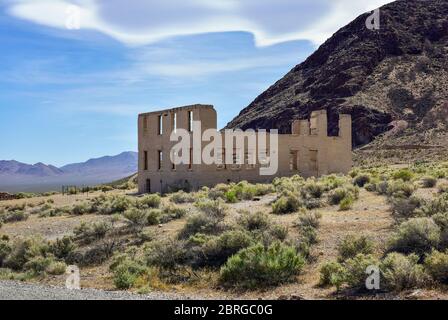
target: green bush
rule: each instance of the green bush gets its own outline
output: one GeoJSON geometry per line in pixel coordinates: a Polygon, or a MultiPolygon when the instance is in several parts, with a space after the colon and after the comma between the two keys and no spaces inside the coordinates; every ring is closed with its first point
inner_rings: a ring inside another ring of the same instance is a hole
{"type": "Polygon", "coordinates": [[[396,180],[398,180],[400,179],[406,182],[410,181],[414,178],[414,174],[408,169],[401,169],[393,174],[393,178],[396,180]]]}
{"type": "Polygon", "coordinates": [[[344,282],[345,281],[348,285],[350,287],[358,290],[362,290],[366,289],[365,284],[367,277],[366,271],[369,266],[379,266],[379,261],[372,255],[359,254],[352,258],[347,260],[344,264],[345,269],[346,269],[344,282]]]}
{"type": "Polygon", "coordinates": [[[57,239],[49,245],[49,252],[53,254],[56,258],[65,260],[66,259],[72,255],[76,249],[76,246],[71,237],[65,236],[61,239],[57,239]]]}
{"type": "Polygon", "coordinates": [[[165,240],[151,243],[145,253],[147,265],[156,267],[170,271],[175,271],[181,266],[187,263],[190,258],[184,241],[170,240],[165,240]]]}
{"type": "Polygon", "coordinates": [[[74,206],[72,210],[72,214],[77,215],[83,215],[88,213],[92,210],[91,205],[90,207],[88,203],[82,203],[74,206]]]}
{"type": "Polygon", "coordinates": [[[148,209],[153,208],[159,208],[159,207],[161,203],[161,197],[157,194],[148,194],[150,195],[146,195],[136,201],[136,206],[141,209],[146,208],[148,209]]]}
{"type": "Polygon", "coordinates": [[[335,286],[339,290],[343,284],[345,280],[345,269],[343,265],[334,261],[324,263],[320,269],[320,275],[319,286],[335,286]]]}
{"type": "Polygon", "coordinates": [[[23,211],[10,211],[3,215],[2,219],[4,223],[11,223],[15,222],[24,221],[28,219],[29,218],[29,214],[23,211]]]}
{"type": "Polygon", "coordinates": [[[168,223],[168,222],[176,219],[180,219],[186,216],[188,212],[187,209],[178,206],[172,205],[171,205],[164,207],[162,210],[162,214],[160,217],[160,223],[168,223]]]}
{"type": "Polygon", "coordinates": [[[12,244],[10,253],[4,261],[4,266],[18,271],[23,269],[27,263],[35,258],[42,257],[46,257],[48,253],[48,244],[38,237],[26,239],[18,239],[12,244]]]}
{"type": "Polygon", "coordinates": [[[351,209],[352,208],[355,201],[355,198],[351,195],[350,194],[344,198],[340,203],[339,208],[340,211],[347,211],[351,209]]]}
{"type": "Polygon", "coordinates": [[[201,201],[197,203],[196,204],[196,208],[197,207],[199,211],[203,213],[209,217],[216,219],[223,219],[226,215],[228,211],[228,207],[225,205],[223,201],[219,200],[209,200],[207,201],[201,201]]]}
{"type": "Polygon", "coordinates": [[[214,237],[209,240],[205,244],[202,248],[202,253],[199,258],[198,264],[203,267],[203,266],[207,266],[218,267],[222,265],[226,262],[228,258],[240,251],[242,249],[249,247],[252,243],[252,239],[250,235],[246,232],[240,230],[232,231],[234,230],[225,232],[218,237],[214,237]]]}
{"type": "Polygon", "coordinates": [[[112,269],[113,273],[113,279],[116,289],[124,290],[132,288],[138,278],[145,273],[146,267],[142,263],[132,260],[128,258],[125,259],[116,264],[112,269]]]}
{"type": "Polygon", "coordinates": [[[448,252],[444,253],[438,251],[434,251],[426,257],[424,263],[425,268],[430,275],[431,275],[434,280],[444,283],[448,283],[448,252]]]}
{"type": "Polygon", "coordinates": [[[299,196],[297,196],[291,193],[286,194],[288,195],[284,195],[278,198],[272,205],[272,210],[274,214],[287,214],[297,212],[301,207],[302,206],[298,197],[299,196]]]}
{"type": "Polygon", "coordinates": [[[192,203],[196,201],[194,194],[184,192],[183,190],[180,191],[171,195],[170,201],[176,204],[192,203]]]}
{"type": "Polygon", "coordinates": [[[239,218],[237,222],[237,224],[241,226],[245,229],[249,231],[263,231],[269,229],[272,224],[270,217],[266,214],[262,212],[251,213],[249,212],[243,212],[239,218]]]}
{"type": "Polygon", "coordinates": [[[260,244],[244,249],[235,255],[229,258],[226,264],[221,268],[220,275],[220,282],[224,285],[251,289],[268,286],[274,286],[293,281],[302,269],[305,263],[305,259],[296,253],[295,249],[277,242],[267,248],[260,244]]]}
{"type": "Polygon", "coordinates": [[[311,226],[303,226],[305,227],[301,227],[299,231],[301,239],[301,241],[309,245],[315,244],[319,242],[318,241],[317,229],[311,226]]]}
{"type": "Polygon", "coordinates": [[[0,240],[0,268],[2,267],[5,260],[9,255],[11,253],[12,249],[8,241],[2,240],[0,240]]]}
{"type": "Polygon", "coordinates": [[[413,196],[409,198],[393,198],[391,201],[392,213],[396,218],[407,219],[415,217],[419,215],[419,210],[416,209],[421,208],[424,202],[421,198],[415,197],[413,196]]]}
{"type": "Polygon", "coordinates": [[[410,183],[405,182],[398,180],[400,181],[395,181],[392,183],[388,184],[387,191],[387,195],[391,197],[398,198],[408,198],[412,196],[412,195],[415,191],[415,187],[410,183]]]}
{"type": "Polygon", "coordinates": [[[61,275],[65,273],[67,268],[67,266],[64,262],[58,261],[52,261],[48,266],[45,271],[49,274],[52,275],[61,275]]]}
{"type": "Polygon", "coordinates": [[[299,216],[298,221],[299,219],[298,224],[301,228],[306,227],[318,228],[320,225],[320,219],[322,218],[322,214],[317,212],[303,211],[299,216]]]}
{"type": "Polygon", "coordinates": [[[179,233],[179,238],[186,239],[198,233],[209,234],[216,234],[223,230],[223,225],[220,220],[202,213],[196,214],[189,217],[188,218],[183,228],[179,233]]]}
{"type": "Polygon", "coordinates": [[[422,186],[425,188],[434,188],[437,184],[437,179],[433,177],[427,176],[421,179],[422,186]]]}
{"type": "Polygon", "coordinates": [[[160,223],[160,219],[162,215],[162,211],[158,209],[152,209],[148,211],[147,216],[147,224],[151,226],[156,225],[157,225],[160,223]]]}
{"type": "Polygon", "coordinates": [[[324,193],[326,190],[325,185],[322,184],[313,180],[308,180],[303,187],[303,191],[308,195],[313,198],[321,198],[324,193]]]}
{"type": "Polygon", "coordinates": [[[441,232],[440,227],[430,218],[413,218],[401,224],[398,229],[392,237],[389,246],[389,250],[407,254],[410,253],[415,253],[421,256],[425,253],[430,251],[439,245],[441,232]]]}
{"type": "Polygon", "coordinates": [[[105,238],[108,232],[110,232],[113,228],[111,224],[107,222],[100,222],[92,223],[88,224],[83,221],[79,226],[74,229],[74,233],[77,240],[87,244],[94,242],[105,238]]]}
{"type": "Polygon", "coordinates": [[[438,188],[438,192],[441,193],[448,193],[448,183],[446,182],[439,184],[438,188]]]}
{"type": "Polygon", "coordinates": [[[124,212],[123,216],[126,220],[126,222],[130,228],[131,228],[136,231],[141,231],[148,223],[148,214],[146,210],[143,210],[135,208],[131,208],[124,212]]]}
{"type": "Polygon", "coordinates": [[[338,260],[342,262],[355,257],[359,254],[368,255],[374,253],[374,244],[372,240],[365,236],[347,235],[341,242],[338,246],[338,260]]]}
{"type": "Polygon", "coordinates": [[[428,277],[425,272],[423,266],[418,264],[419,258],[416,254],[412,254],[408,256],[398,253],[389,253],[383,260],[380,265],[381,274],[382,276],[382,284],[388,291],[401,291],[407,289],[417,288],[425,285],[428,281],[428,277]]]}

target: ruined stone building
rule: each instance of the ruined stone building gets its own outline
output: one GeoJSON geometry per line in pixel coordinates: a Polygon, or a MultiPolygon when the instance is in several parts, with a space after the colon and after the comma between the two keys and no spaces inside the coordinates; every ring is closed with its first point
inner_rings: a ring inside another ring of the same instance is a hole
{"type": "MultiPolygon", "coordinates": [[[[305,177],[318,176],[334,173],[347,173],[352,167],[352,127],[350,115],[339,115],[339,136],[327,136],[327,116],[326,111],[317,111],[312,113],[310,120],[295,120],[292,125],[292,134],[278,134],[278,155],[273,150],[269,150],[271,135],[266,133],[266,150],[269,156],[278,158],[278,166],[274,175],[261,175],[259,169],[268,165],[259,161],[256,156],[258,150],[251,149],[246,145],[243,151],[234,147],[227,148],[225,138],[222,144],[222,150],[217,157],[226,160],[215,164],[193,163],[194,145],[192,141],[188,164],[172,164],[170,154],[177,141],[170,141],[170,136],[173,130],[185,129],[190,133],[189,138],[193,140],[193,122],[201,121],[201,134],[208,129],[214,129],[217,133],[217,114],[212,105],[193,105],[155,112],[140,114],[138,120],[138,137],[139,159],[138,184],[139,192],[144,193],[166,192],[181,188],[199,189],[203,186],[213,186],[219,183],[237,182],[245,180],[253,183],[260,182],[271,182],[275,177],[290,176],[298,174],[305,177]],[[248,159],[255,159],[255,163],[248,159]]],[[[198,147],[203,148],[211,141],[205,142],[201,141],[198,147]]]]}

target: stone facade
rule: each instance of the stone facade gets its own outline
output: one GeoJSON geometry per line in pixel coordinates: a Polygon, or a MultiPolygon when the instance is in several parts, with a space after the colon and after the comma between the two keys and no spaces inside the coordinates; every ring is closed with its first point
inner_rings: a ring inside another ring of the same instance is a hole
{"type": "MultiPolygon", "coordinates": [[[[185,188],[198,189],[203,186],[213,186],[219,183],[238,182],[244,180],[251,182],[271,182],[275,177],[290,176],[298,174],[305,177],[318,176],[334,173],[346,173],[352,168],[352,124],[350,115],[340,115],[339,126],[339,136],[332,137],[327,135],[327,116],[326,111],[317,111],[312,113],[310,120],[297,120],[292,123],[292,134],[278,134],[278,169],[275,175],[260,175],[261,164],[249,165],[247,159],[257,152],[253,150],[248,150],[247,145],[244,151],[233,148],[227,150],[223,141],[223,158],[230,152],[234,159],[237,154],[244,157],[244,164],[233,164],[239,161],[221,165],[191,164],[172,165],[170,158],[172,148],[177,142],[170,142],[170,134],[176,128],[182,128],[192,132],[192,121],[201,121],[201,135],[206,129],[217,129],[217,114],[212,105],[194,105],[155,112],[140,114],[138,120],[139,168],[138,181],[139,193],[162,193],[179,188],[185,188]]],[[[201,142],[203,149],[209,142],[201,142]]],[[[268,147],[271,136],[267,133],[268,147]]],[[[193,147],[190,152],[194,154],[193,147]]]]}

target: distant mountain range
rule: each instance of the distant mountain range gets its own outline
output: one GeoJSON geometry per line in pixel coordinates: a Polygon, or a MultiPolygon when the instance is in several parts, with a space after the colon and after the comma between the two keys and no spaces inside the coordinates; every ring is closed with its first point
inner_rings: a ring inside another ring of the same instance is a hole
{"type": "Polygon", "coordinates": [[[115,156],[107,156],[90,160],[80,163],[69,164],[59,168],[55,166],[38,163],[32,165],[19,162],[14,160],[8,161],[4,160],[0,161],[0,191],[17,192],[40,192],[52,190],[59,190],[62,185],[90,185],[109,182],[129,176],[137,172],[138,160],[138,153],[134,152],[124,152],[115,156]]]}

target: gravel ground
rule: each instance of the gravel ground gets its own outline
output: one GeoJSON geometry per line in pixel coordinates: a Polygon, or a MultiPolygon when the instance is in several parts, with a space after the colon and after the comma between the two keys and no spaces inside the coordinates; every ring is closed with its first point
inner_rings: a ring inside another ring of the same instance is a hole
{"type": "Polygon", "coordinates": [[[198,299],[198,297],[194,298],[172,293],[152,293],[145,295],[141,295],[124,292],[115,292],[90,289],[74,290],[70,290],[61,287],[45,286],[13,281],[0,281],[0,300],[161,300],[198,299]]]}

